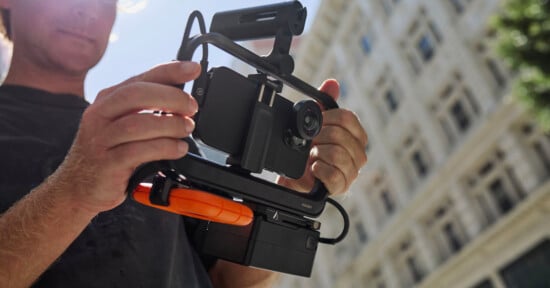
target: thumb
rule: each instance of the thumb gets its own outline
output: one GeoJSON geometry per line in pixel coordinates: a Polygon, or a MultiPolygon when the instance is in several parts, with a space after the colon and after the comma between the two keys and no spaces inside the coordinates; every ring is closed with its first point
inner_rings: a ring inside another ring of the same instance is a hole
{"type": "Polygon", "coordinates": [[[340,86],[337,80],[333,79],[329,79],[324,81],[319,89],[320,91],[325,93],[332,97],[334,100],[338,100],[338,99],[340,95],[340,86]]]}

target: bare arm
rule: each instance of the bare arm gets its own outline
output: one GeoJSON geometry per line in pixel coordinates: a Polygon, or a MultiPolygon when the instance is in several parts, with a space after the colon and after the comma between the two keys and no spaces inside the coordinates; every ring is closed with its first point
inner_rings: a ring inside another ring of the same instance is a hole
{"type": "Polygon", "coordinates": [[[212,282],[214,287],[219,288],[232,287],[255,288],[271,287],[277,279],[278,273],[270,271],[257,269],[236,264],[222,260],[218,260],[214,267],[209,272],[212,282]]]}
{"type": "Polygon", "coordinates": [[[58,258],[98,213],[115,208],[126,199],[125,190],[129,178],[137,166],[146,162],[163,159],[178,159],[187,152],[187,144],[179,139],[188,136],[194,125],[190,117],[196,112],[197,105],[193,98],[174,86],[194,79],[200,70],[197,64],[174,62],[159,66],[141,75],[100,93],[95,103],[85,111],[76,138],[66,159],[54,174],[38,187],[0,216],[0,287],[28,287],[58,258]],[[151,108],[172,112],[174,117],[161,117],[137,112],[151,108]]]}
{"type": "Polygon", "coordinates": [[[0,287],[29,287],[46,269],[65,250],[87,225],[95,214],[75,206],[75,202],[64,195],[70,195],[70,186],[52,184],[58,182],[52,179],[33,191],[26,197],[15,205],[0,217],[0,287]]]}

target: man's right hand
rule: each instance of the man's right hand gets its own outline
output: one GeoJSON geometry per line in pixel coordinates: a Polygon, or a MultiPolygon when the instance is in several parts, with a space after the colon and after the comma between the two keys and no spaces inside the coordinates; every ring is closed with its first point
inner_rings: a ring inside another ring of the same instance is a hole
{"type": "Polygon", "coordinates": [[[121,204],[126,198],[125,190],[130,176],[139,165],[147,162],[166,159],[177,159],[184,156],[188,150],[187,144],[180,139],[190,135],[195,125],[191,117],[197,112],[198,106],[194,98],[175,86],[195,79],[200,74],[200,65],[193,62],[173,62],[158,66],[145,73],[130,79],[116,86],[101,91],[93,104],[84,112],[78,133],[69,154],[52,179],[58,185],[71,185],[73,192],[70,196],[78,207],[93,213],[98,213],[112,209],[121,204]],[[160,116],[149,113],[138,113],[144,110],[158,110],[168,112],[173,116],[160,116]]]}

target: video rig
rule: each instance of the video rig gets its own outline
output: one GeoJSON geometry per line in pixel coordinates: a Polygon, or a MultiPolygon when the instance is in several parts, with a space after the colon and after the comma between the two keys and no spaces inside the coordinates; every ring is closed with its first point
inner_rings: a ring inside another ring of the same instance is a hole
{"type": "Polygon", "coordinates": [[[130,179],[127,190],[130,196],[137,202],[160,209],[202,220],[191,237],[197,249],[204,254],[244,265],[310,277],[318,243],[335,244],[345,238],[349,228],[349,218],[344,208],[331,198],[325,185],[317,179],[310,193],[301,193],[254,176],[265,169],[290,178],[299,179],[304,173],[313,139],[320,131],[322,124],[322,109],[335,109],[339,107],[332,98],[292,75],[295,63],[289,52],[293,36],[303,33],[307,11],[298,0],[283,3],[216,13],[213,17],[208,34],[202,14],[197,11],[191,13],[177,57],[181,61],[190,61],[198,47],[202,47],[201,74],[194,82],[191,92],[199,104],[199,111],[195,116],[196,128],[192,138],[185,139],[190,145],[190,153],[181,159],[151,162],[138,167],[130,179]],[[246,77],[226,67],[208,68],[208,45],[212,45],[255,68],[259,73],[246,77]],[[320,238],[320,222],[313,219],[323,214],[326,201],[334,205],[344,218],[343,232],[336,238],[320,238]],[[259,56],[235,42],[261,38],[275,38],[273,51],[267,56],[259,56]],[[228,154],[227,165],[221,165],[203,157],[198,150],[195,140],[228,154]],[[312,99],[293,103],[280,95],[285,84],[312,99]],[[199,23],[200,33],[190,38],[190,31],[195,20],[199,23]]]}

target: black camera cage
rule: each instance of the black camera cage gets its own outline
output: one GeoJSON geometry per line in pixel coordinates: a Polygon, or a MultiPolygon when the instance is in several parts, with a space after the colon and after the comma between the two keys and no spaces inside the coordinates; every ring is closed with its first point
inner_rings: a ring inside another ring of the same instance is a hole
{"type": "MultiPolygon", "coordinates": [[[[171,160],[152,162],[139,167],[130,180],[128,187],[129,192],[133,191],[143,180],[159,171],[174,171],[184,176],[187,181],[202,187],[209,187],[208,191],[213,193],[271,206],[295,214],[313,217],[317,217],[323,212],[329,192],[323,183],[317,179],[311,192],[307,193],[299,192],[253,176],[240,173],[229,167],[220,165],[193,153],[189,153],[184,157],[177,160],[171,160]]],[[[260,72],[282,83],[315,100],[328,110],[338,108],[336,100],[289,73],[288,67],[279,67],[268,61],[269,57],[262,57],[239,45],[220,33],[210,32],[189,37],[185,35],[177,55],[177,61],[191,61],[198,47],[203,47],[202,73],[196,81],[202,81],[201,77],[205,77],[208,66],[206,45],[212,45],[220,49],[255,68],[260,72]]],[[[275,40],[275,44],[289,45],[290,41],[275,40]]],[[[196,10],[189,18],[201,17],[196,10]]],[[[292,35],[278,33],[277,37],[292,37],[292,35]]],[[[273,51],[286,50],[283,48],[274,47],[273,51]]]]}
{"type": "MultiPolygon", "coordinates": [[[[329,191],[321,181],[316,179],[311,193],[298,192],[254,176],[248,170],[237,167],[221,165],[202,157],[193,139],[185,138],[190,145],[190,152],[184,157],[177,160],[167,160],[151,162],[138,167],[130,179],[127,188],[129,195],[143,182],[153,179],[153,183],[149,197],[151,204],[169,206],[170,194],[173,187],[183,186],[201,190],[231,199],[238,199],[251,208],[254,212],[254,221],[249,225],[244,227],[221,224],[207,221],[200,224],[193,236],[194,241],[200,250],[207,254],[241,264],[304,276],[310,275],[318,243],[335,244],[344,239],[349,229],[349,218],[344,208],[329,196],[329,191]],[[344,226],[340,235],[334,238],[321,238],[319,232],[321,223],[307,217],[318,217],[323,211],[327,201],[331,204],[342,214],[344,226]],[[232,248],[229,248],[219,242],[219,237],[224,237],[232,248]]],[[[266,37],[265,33],[275,34],[275,46],[271,55],[263,58],[232,41],[243,39],[242,31],[227,32],[236,39],[231,39],[221,33],[214,32],[206,33],[204,20],[198,11],[193,12],[190,16],[177,57],[178,61],[190,61],[198,47],[203,47],[202,69],[201,74],[194,82],[206,84],[208,68],[208,45],[212,45],[257,69],[259,78],[267,81],[263,85],[271,85],[271,89],[278,92],[286,85],[313,99],[326,110],[339,108],[336,101],[331,97],[292,75],[294,64],[292,57],[288,54],[293,35],[299,35],[303,29],[306,15],[306,11],[298,1],[240,10],[237,12],[269,19],[258,19],[260,29],[253,29],[254,37],[266,37]],[[195,18],[199,20],[201,34],[190,37],[190,29],[195,18]],[[276,21],[271,27],[279,27],[276,31],[265,29],[271,20],[276,21]]],[[[194,94],[205,93],[194,86],[194,94]]],[[[231,15],[224,20],[234,21],[231,15]]]]}

